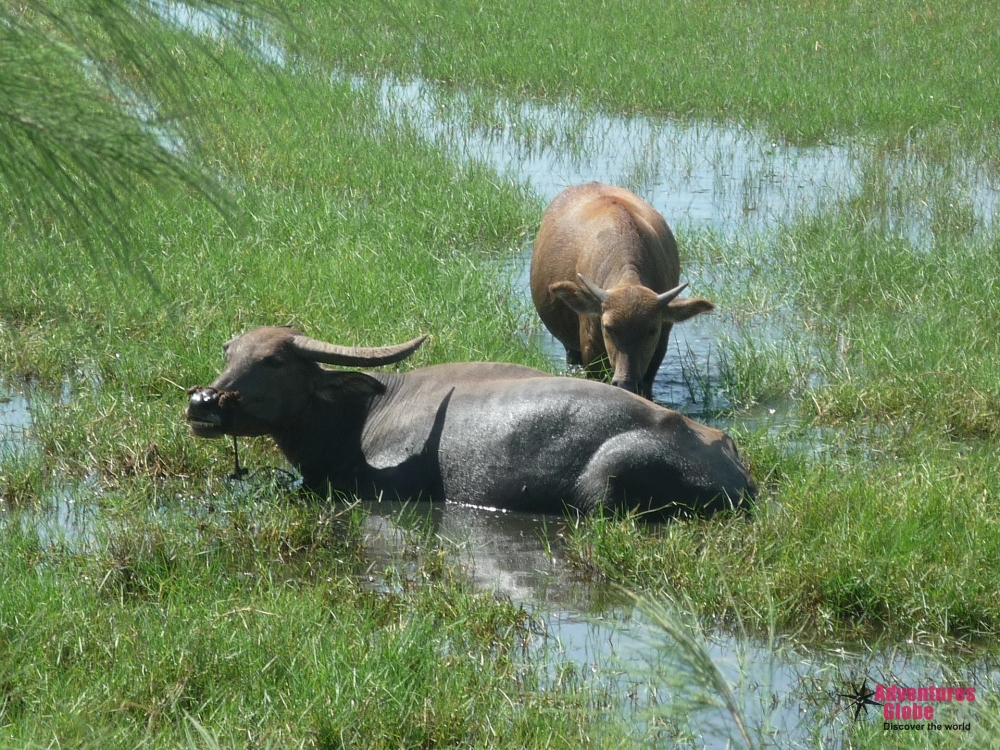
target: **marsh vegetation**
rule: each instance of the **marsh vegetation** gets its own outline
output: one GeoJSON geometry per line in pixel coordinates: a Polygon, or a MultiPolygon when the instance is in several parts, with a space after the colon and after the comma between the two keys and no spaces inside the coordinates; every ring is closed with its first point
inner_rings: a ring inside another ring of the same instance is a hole
{"type": "MultiPolygon", "coordinates": [[[[994,724],[994,641],[1000,630],[998,498],[1000,403],[996,148],[998,12],[983,3],[668,4],[627,3],[608,13],[585,4],[515,2],[472,10],[393,0],[388,4],[297,3],[268,39],[285,53],[269,61],[236,42],[147,17],[201,110],[212,114],[186,135],[182,179],[129,177],[108,194],[115,227],[104,256],[94,222],[59,222],[73,202],[26,202],[5,182],[0,189],[0,380],[4,394],[0,443],[0,738],[9,746],[174,747],[622,746],[624,742],[698,745],[705,732],[685,714],[634,714],[635,682],[605,682],[538,645],[544,613],[479,588],[453,549],[419,527],[404,534],[391,566],[366,547],[368,510],[300,501],[275,449],[263,441],[240,442],[250,479],[231,483],[232,446],[190,438],[183,424],[184,389],[215,377],[224,340],[260,324],[289,323],[336,343],[378,345],[433,334],[407,367],[457,360],[506,360],[557,371],[562,367],[539,343],[517,263],[559,181],[596,178],[625,184],[659,207],[678,234],[684,282],[719,305],[713,324],[671,344],[661,401],[731,431],[763,491],[751,515],[648,527],[634,519],[594,519],[546,530],[544,546],[582,581],[603,581],[655,598],[678,593],[704,626],[760,639],[775,631],[797,644],[871,644],[873,655],[913,642],[930,654],[978,649],[972,663],[942,658],[942,678],[983,686],[972,730],[987,739],[994,724]]],[[[842,683],[819,670],[810,673],[832,741],[847,747],[895,746],[900,738],[872,724],[852,725],[830,693],[842,683]]],[[[166,106],[167,93],[132,75],[137,92],[166,106]]],[[[784,743],[760,726],[751,741],[784,743]]]]}

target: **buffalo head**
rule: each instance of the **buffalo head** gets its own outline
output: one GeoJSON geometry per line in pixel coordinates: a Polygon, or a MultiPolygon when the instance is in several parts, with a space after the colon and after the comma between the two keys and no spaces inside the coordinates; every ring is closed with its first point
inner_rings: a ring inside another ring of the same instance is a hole
{"type": "Polygon", "coordinates": [[[195,387],[190,390],[186,418],[191,431],[197,436],[211,438],[225,435],[254,436],[274,433],[303,412],[314,397],[331,398],[348,393],[356,395],[375,395],[384,391],[384,386],[374,378],[358,372],[334,372],[321,368],[319,363],[347,366],[373,367],[398,362],[412,355],[427,337],[422,336],[400,345],[372,348],[338,346],[315,340],[287,327],[261,327],[233,339],[224,345],[226,369],[209,387],[195,387]]]}
{"type": "MultiPolygon", "coordinates": [[[[663,326],[683,322],[699,314],[714,310],[715,306],[711,301],[701,298],[677,298],[688,285],[683,284],[660,294],[640,284],[623,284],[607,290],[600,287],[578,272],[579,284],[569,281],[550,284],[549,290],[580,316],[581,340],[585,346],[594,338],[583,334],[583,326],[598,325],[613,375],[611,384],[635,393],[645,386],[644,379],[660,343],[663,326]]],[[[583,351],[583,362],[591,362],[598,358],[600,353],[583,351]]]]}

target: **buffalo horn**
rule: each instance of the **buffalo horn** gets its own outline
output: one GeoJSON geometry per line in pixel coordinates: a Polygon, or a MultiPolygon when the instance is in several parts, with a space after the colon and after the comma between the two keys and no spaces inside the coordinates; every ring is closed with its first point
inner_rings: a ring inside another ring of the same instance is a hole
{"type": "Polygon", "coordinates": [[[582,274],[578,273],[578,277],[581,282],[599,301],[603,303],[607,296],[608,292],[592,282],[582,274]]]}
{"type": "Polygon", "coordinates": [[[656,296],[659,304],[667,304],[676,298],[688,285],[687,282],[656,296]]]}
{"type": "Polygon", "coordinates": [[[334,365],[370,367],[391,364],[405,359],[418,349],[428,336],[424,335],[400,345],[368,348],[339,346],[316,340],[299,334],[292,339],[292,346],[301,355],[315,361],[334,365]]]}

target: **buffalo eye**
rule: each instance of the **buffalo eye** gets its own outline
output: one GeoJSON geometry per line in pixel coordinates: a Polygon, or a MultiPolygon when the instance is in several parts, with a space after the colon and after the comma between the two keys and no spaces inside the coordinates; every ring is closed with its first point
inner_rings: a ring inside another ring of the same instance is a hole
{"type": "Polygon", "coordinates": [[[270,355],[263,358],[262,362],[265,366],[274,368],[282,366],[284,363],[284,359],[278,355],[270,355]]]}

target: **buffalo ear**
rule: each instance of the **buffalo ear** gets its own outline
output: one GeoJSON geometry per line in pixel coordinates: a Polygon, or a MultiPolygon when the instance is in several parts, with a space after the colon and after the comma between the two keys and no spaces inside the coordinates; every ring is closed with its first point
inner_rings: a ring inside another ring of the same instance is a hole
{"type": "Polygon", "coordinates": [[[664,322],[673,323],[681,323],[697,315],[715,310],[715,305],[711,301],[701,298],[677,298],[664,305],[659,306],[664,322]]]}
{"type": "Polygon", "coordinates": [[[602,301],[586,287],[569,281],[562,281],[551,284],[548,288],[549,292],[561,300],[575,312],[580,315],[589,316],[600,316],[602,312],[602,301]]]}
{"type": "Polygon", "coordinates": [[[324,371],[321,378],[317,383],[315,392],[318,397],[328,401],[333,401],[353,397],[366,397],[384,394],[386,389],[385,385],[375,378],[365,373],[359,372],[348,372],[324,371]]]}

